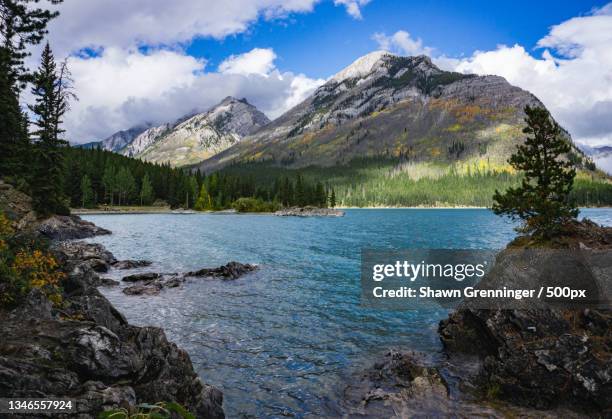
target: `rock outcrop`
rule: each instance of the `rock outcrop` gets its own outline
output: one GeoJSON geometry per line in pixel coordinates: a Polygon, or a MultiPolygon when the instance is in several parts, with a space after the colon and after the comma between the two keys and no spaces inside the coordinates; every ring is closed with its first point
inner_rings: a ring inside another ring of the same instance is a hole
{"type": "Polygon", "coordinates": [[[32,208],[32,202],[30,197],[14,188],[13,186],[4,182],[0,178],[0,209],[11,222],[13,228],[17,231],[22,231],[28,229],[36,223],[37,216],[36,215],[32,208]]]}
{"type": "MultiPolygon", "coordinates": [[[[466,302],[439,324],[440,337],[448,354],[475,354],[483,360],[481,376],[485,387],[496,389],[498,398],[520,405],[544,409],[566,406],[586,412],[607,415],[612,414],[612,313],[607,308],[609,295],[610,258],[605,268],[592,264],[590,258],[577,255],[575,259],[571,257],[559,261],[555,271],[573,269],[573,276],[580,277],[583,269],[592,280],[591,288],[599,291],[598,298],[607,302],[600,308],[532,308],[499,310],[480,309],[466,302]]],[[[490,286],[502,286],[510,283],[534,283],[533,271],[542,271],[546,268],[531,258],[528,268],[508,271],[507,266],[517,266],[518,261],[508,264],[509,260],[519,258],[527,252],[516,251],[518,246],[530,242],[530,238],[521,237],[498,255],[496,265],[486,278],[490,286]]],[[[612,249],[612,228],[604,228],[585,222],[570,226],[567,234],[553,241],[555,248],[576,249],[612,249]]]]}
{"type": "MultiPolygon", "coordinates": [[[[0,310],[0,393],[4,397],[68,398],[76,401],[77,414],[73,415],[54,415],[54,417],[93,418],[102,410],[163,401],[176,401],[193,413],[197,418],[224,418],[222,391],[202,382],[194,370],[188,354],[167,339],[161,328],[131,326],[125,319],[95,287],[99,285],[110,284],[112,280],[100,278],[95,270],[106,270],[116,261],[112,254],[98,244],[79,242],[54,243],[53,250],[68,276],[62,283],[64,299],[60,307],[54,307],[41,291],[34,289],[23,303],[11,311],[0,310]]],[[[58,225],[55,237],[72,236],[72,226],[66,234],[58,225]]]]}
{"type": "Polygon", "coordinates": [[[62,241],[67,240],[88,238],[100,235],[104,235],[111,234],[111,231],[97,226],[91,222],[83,220],[78,216],[74,215],[70,216],[65,216],[55,215],[39,223],[37,230],[42,235],[52,240],[62,241]]]}
{"type": "Polygon", "coordinates": [[[245,264],[233,261],[225,265],[215,268],[204,268],[197,271],[189,272],[185,274],[186,276],[199,277],[207,277],[225,279],[236,279],[247,273],[257,270],[257,265],[245,264]]]}
{"type": "Polygon", "coordinates": [[[292,208],[286,208],[275,212],[274,215],[279,216],[285,216],[308,217],[341,217],[345,215],[345,212],[343,211],[331,208],[305,207],[294,207],[292,208]]]}
{"type": "Polygon", "coordinates": [[[190,277],[198,277],[214,279],[233,280],[238,278],[257,269],[257,266],[249,264],[244,264],[237,262],[229,262],[228,264],[215,268],[204,268],[197,271],[182,273],[176,273],[162,274],[154,272],[149,272],[131,275],[122,278],[122,281],[136,284],[123,289],[122,292],[127,295],[158,295],[163,288],[175,288],[181,286],[190,277]]]}

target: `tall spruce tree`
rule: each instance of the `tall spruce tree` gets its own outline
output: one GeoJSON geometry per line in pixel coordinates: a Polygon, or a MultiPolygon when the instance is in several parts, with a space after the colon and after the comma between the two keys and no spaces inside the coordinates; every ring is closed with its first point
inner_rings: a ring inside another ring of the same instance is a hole
{"type": "Polygon", "coordinates": [[[63,71],[58,71],[51,49],[47,42],[42,54],[40,67],[34,74],[32,82],[32,94],[36,102],[28,107],[35,116],[33,123],[37,128],[32,133],[34,141],[33,147],[34,153],[31,184],[34,206],[39,214],[47,214],[52,213],[65,214],[69,212],[63,192],[63,153],[62,148],[69,143],[59,137],[63,131],[60,127],[62,121],[61,119],[68,108],[68,97],[65,92],[66,88],[62,78],[63,71]]]}
{"type": "MultiPolygon", "coordinates": [[[[39,0],[0,0],[0,172],[0,176],[15,176],[27,178],[29,154],[29,141],[27,129],[27,120],[21,110],[19,103],[19,97],[21,92],[25,87],[26,82],[31,81],[32,76],[24,64],[25,58],[29,55],[28,47],[40,43],[46,33],[46,27],[50,19],[56,17],[58,12],[44,9],[36,6],[39,0]]],[[[59,4],[63,0],[49,0],[50,4],[59,4]]]]}
{"type": "Polygon", "coordinates": [[[333,208],[336,206],[336,197],[334,189],[332,187],[331,192],[331,193],[329,201],[329,205],[332,209],[333,208]]]}
{"type": "Polygon", "coordinates": [[[92,185],[91,180],[88,175],[85,174],[81,179],[80,185],[81,195],[81,204],[83,208],[88,208],[92,206],[94,202],[94,193],[92,185]]]}
{"type": "Polygon", "coordinates": [[[508,189],[505,193],[495,192],[493,210],[496,214],[509,216],[510,218],[523,220],[523,224],[518,230],[541,237],[548,238],[560,232],[564,224],[577,217],[578,211],[569,198],[576,172],[571,162],[564,159],[563,155],[571,151],[571,144],[561,134],[561,129],[545,109],[537,107],[532,108],[527,106],[525,110],[527,126],[523,129],[523,133],[528,134],[524,144],[518,146],[518,151],[508,160],[512,167],[524,174],[520,187],[508,189]]]}

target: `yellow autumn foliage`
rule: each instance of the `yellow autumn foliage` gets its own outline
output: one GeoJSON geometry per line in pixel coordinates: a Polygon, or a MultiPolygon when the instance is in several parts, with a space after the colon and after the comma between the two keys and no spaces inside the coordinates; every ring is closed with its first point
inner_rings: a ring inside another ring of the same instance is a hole
{"type": "Polygon", "coordinates": [[[13,238],[14,232],[10,222],[4,214],[0,213],[0,267],[2,295],[0,295],[0,306],[11,305],[19,301],[30,289],[39,288],[56,306],[62,302],[61,289],[61,282],[65,276],[53,255],[46,251],[32,248],[32,244],[16,244],[13,238]]]}

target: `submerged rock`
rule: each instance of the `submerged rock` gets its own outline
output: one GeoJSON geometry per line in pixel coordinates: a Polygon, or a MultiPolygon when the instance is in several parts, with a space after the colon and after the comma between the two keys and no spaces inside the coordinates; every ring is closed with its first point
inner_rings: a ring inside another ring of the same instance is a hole
{"type": "Polygon", "coordinates": [[[305,207],[296,207],[292,208],[288,208],[280,210],[275,212],[274,215],[279,216],[286,216],[309,217],[341,217],[345,215],[345,212],[343,211],[331,208],[305,207]]]}
{"type": "Polygon", "coordinates": [[[162,289],[162,285],[157,282],[146,285],[136,285],[124,288],[122,292],[127,295],[158,295],[162,289]]]}
{"type": "Polygon", "coordinates": [[[121,260],[123,261],[117,261],[111,266],[115,269],[122,270],[136,269],[135,268],[151,266],[152,262],[147,260],[121,260]]]}
{"type": "Polygon", "coordinates": [[[416,415],[432,415],[436,416],[453,413],[449,410],[449,396],[448,385],[436,367],[427,366],[423,355],[415,352],[404,353],[396,351],[390,351],[378,362],[359,376],[344,392],[352,414],[359,413],[368,417],[412,417],[416,415]]]}
{"type": "Polygon", "coordinates": [[[120,282],[110,278],[101,277],[103,278],[100,278],[100,286],[116,286],[120,284],[120,282]]]}
{"type": "Polygon", "coordinates": [[[89,238],[94,236],[111,234],[111,231],[97,226],[91,222],[83,220],[78,216],[74,215],[70,216],[65,216],[55,215],[40,222],[37,228],[38,232],[49,239],[61,241],[67,240],[89,238]]]}
{"type": "Polygon", "coordinates": [[[257,269],[257,265],[245,264],[233,261],[225,265],[215,268],[204,268],[197,271],[189,272],[185,274],[186,276],[199,277],[208,277],[226,279],[236,279],[244,275],[257,269]]]}
{"type": "Polygon", "coordinates": [[[127,282],[151,281],[154,280],[161,278],[161,274],[153,272],[148,272],[146,273],[142,273],[130,275],[126,276],[122,278],[122,281],[127,282]]]}

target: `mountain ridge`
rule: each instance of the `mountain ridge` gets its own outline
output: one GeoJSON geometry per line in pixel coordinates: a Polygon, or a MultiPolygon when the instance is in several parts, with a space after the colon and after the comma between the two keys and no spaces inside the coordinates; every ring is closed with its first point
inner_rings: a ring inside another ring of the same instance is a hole
{"type": "Polygon", "coordinates": [[[174,121],[155,125],[148,123],[115,133],[103,140],[79,145],[79,147],[92,148],[98,147],[130,157],[139,158],[149,161],[160,163],[169,163],[174,166],[178,166],[196,163],[236,143],[244,137],[270,122],[268,118],[254,106],[249,103],[246,98],[238,99],[228,95],[222,101],[203,112],[191,112],[174,121]]]}
{"type": "MultiPolygon", "coordinates": [[[[489,75],[483,76],[444,71],[440,69],[425,55],[405,57],[377,51],[358,59],[332,77],[309,97],[249,137],[196,166],[207,172],[218,170],[232,163],[265,162],[286,167],[331,166],[345,164],[354,158],[369,157],[396,157],[413,161],[449,164],[461,161],[485,159],[497,166],[504,166],[515,145],[523,141],[524,111],[525,105],[545,107],[533,94],[510,84],[502,77],[489,75]]],[[[575,149],[580,160],[581,152],[575,149]]]]}

